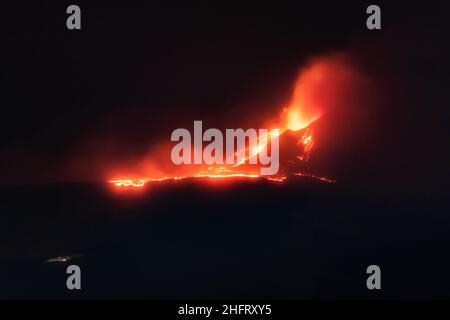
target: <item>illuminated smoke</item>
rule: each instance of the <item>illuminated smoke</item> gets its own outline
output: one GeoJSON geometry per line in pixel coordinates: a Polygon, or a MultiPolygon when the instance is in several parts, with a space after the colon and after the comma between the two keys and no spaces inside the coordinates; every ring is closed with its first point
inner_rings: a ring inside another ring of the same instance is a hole
{"type": "MultiPolygon", "coordinates": [[[[295,156],[288,162],[295,167],[299,163],[306,163],[317,146],[315,135],[317,130],[321,130],[320,119],[329,114],[342,112],[343,105],[351,94],[355,83],[361,80],[360,74],[351,66],[349,58],[342,54],[333,54],[312,59],[300,72],[298,77],[293,86],[291,98],[286,106],[273,106],[273,112],[275,116],[279,114],[278,120],[268,119],[281,141],[288,131],[297,138],[295,145],[282,147],[294,150],[295,156]]],[[[169,162],[170,146],[165,144],[149,153],[147,157],[130,170],[128,176],[116,173],[108,181],[119,187],[141,187],[150,182],[196,178],[220,179],[247,178],[263,178],[271,181],[282,182],[287,179],[287,173],[293,176],[301,176],[335,184],[335,180],[308,172],[294,172],[282,169],[277,176],[261,177],[255,165],[249,165],[247,160],[251,157],[270,147],[270,139],[267,135],[258,137],[258,146],[250,150],[237,150],[236,153],[245,151],[246,157],[237,164],[228,166],[218,165],[209,166],[197,165],[189,165],[178,167],[169,162]]],[[[252,114],[246,115],[244,110],[236,122],[243,118],[252,118],[252,114]]]]}

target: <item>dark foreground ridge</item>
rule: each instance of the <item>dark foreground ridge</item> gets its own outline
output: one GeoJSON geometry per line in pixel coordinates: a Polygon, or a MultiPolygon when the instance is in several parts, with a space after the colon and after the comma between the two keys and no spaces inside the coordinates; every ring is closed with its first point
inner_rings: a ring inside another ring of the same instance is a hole
{"type": "Polygon", "coordinates": [[[155,299],[222,298],[264,298],[287,299],[318,298],[450,298],[450,258],[447,246],[450,236],[446,227],[449,221],[445,197],[403,195],[383,196],[348,188],[339,184],[329,184],[300,177],[281,183],[257,180],[228,183],[216,183],[195,180],[151,185],[136,193],[118,191],[106,184],[57,184],[2,188],[0,235],[1,241],[0,298],[151,298],[155,299]],[[366,287],[366,267],[372,264],[380,265],[382,272],[382,291],[369,291],[366,287]],[[66,287],[66,267],[71,264],[79,265],[82,271],[82,291],[69,291],[66,287]]]}

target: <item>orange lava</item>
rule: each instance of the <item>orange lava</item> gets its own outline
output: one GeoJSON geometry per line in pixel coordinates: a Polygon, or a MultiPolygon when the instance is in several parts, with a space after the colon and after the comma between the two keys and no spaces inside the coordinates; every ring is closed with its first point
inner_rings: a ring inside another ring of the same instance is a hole
{"type": "MultiPolygon", "coordinates": [[[[193,167],[194,172],[180,176],[165,176],[153,178],[121,178],[108,181],[118,187],[132,187],[139,188],[150,182],[199,178],[212,179],[231,179],[235,178],[260,179],[277,182],[282,182],[286,181],[288,177],[281,174],[273,176],[262,176],[249,171],[246,165],[251,157],[253,157],[269,147],[270,141],[270,134],[275,134],[280,136],[289,131],[298,131],[302,134],[297,143],[301,150],[297,156],[295,161],[308,161],[309,157],[314,145],[314,134],[311,124],[322,116],[324,108],[321,97],[318,93],[323,86],[323,81],[330,72],[324,63],[318,63],[310,66],[302,72],[295,83],[291,99],[287,105],[282,110],[280,120],[274,127],[276,131],[259,137],[258,141],[258,145],[251,150],[245,149],[246,158],[240,160],[237,164],[226,167],[221,166],[210,166],[206,171],[204,167],[193,167]]],[[[329,183],[336,183],[335,180],[307,173],[294,173],[293,176],[307,177],[329,183]]],[[[239,149],[236,154],[243,151],[239,149]]]]}
{"type": "Polygon", "coordinates": [[[109,182],[114,184],[115,186],[122,187],[141,187],[149,180],[145,179],[118,179],[116,180],[110,180],[109,182]]]}
{"type": "Polygon", "coordinates": [[[317,176],[312,174],[304,173],[294,173],[294,176],[298,176],[307,177],[318,180],[330,183],[336,183],[336,180],[330,179],[326,177],[317,176]]]}
{"type": "MultiPolygon", "coordinates": [[[[256,174],[233,173],[235,174],[200,174],[191,176],[173,177],[167,177],[151,179],[152,178],[138,179],[124,179],[110,180],[109,182],[113,184],[118,187],[144,187],[145,184],[153,182],[158,182],[174,180],[197,179],[205,178],[210,179],[230,179],[237,178],[258,179],[262,179],[275,182],[284,182],[287,180],[287,176],[263,176],[256,174]]],[[[336,183],[336,181],[328,178],[306,173],[295,173],[292,175],[297,176],[306,177],[325,182],[330,183],[336,183]]]]}

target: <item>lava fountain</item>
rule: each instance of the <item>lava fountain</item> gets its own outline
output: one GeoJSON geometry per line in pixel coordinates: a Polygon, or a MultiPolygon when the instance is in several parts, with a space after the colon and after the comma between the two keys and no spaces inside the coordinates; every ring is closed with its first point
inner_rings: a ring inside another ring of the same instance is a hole
{"type": "Polygon", "coordinates": [[[288,159],[290,164],[303,163],[308,161],[315,146],[314,132],[317,128],[312,126],[330,109],[329,105],[339,87],[336,79],[339,79],[339,73],[349,67],[334,59],[321,58],[314,61],[302,70],[295,83],[289,103],[279,111],[278,121],[271,121],[273,129],[258,137],[256,146],[245,145],[241,150],[235,150],[235,154],[244,154],[240,161],[232,165],[215,164],[206,166],[191,166],[187,173],[181,174],[165,174],[149,172],[148,176],[118,177],[109,180],[115,187],[122,187],[140,188],[151,182],[159,182],[169,180],[192,179],[209,179],[213,180],[234,179],[264,179],[276,182],[283,182],[290,176],[308,177],[326,183],[335,183],[335,180],[308,172],[297,172],[290,170],[285,170],[283,166],[277,175],[269,176],[262,176],[254,165],[249,165],[249,159],[263,152],[267,152],[271,147],[271,135],[276,135],[281,141],[288,132],[296,138],[295,146],[287,146],[294,149],[295,158],[288,159]]]}

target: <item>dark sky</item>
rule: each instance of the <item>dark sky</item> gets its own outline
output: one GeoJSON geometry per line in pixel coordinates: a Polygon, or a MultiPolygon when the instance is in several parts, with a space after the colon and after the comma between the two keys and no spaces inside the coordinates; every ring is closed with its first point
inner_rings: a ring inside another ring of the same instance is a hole
{"type": "Polygon", "coordinates": [[[142,156],[152,144],[168,138],[172,130],[196,119],[208,119],[212,126],[218,122],[230,125],[245,104],[247,112],[265,116],[260,106],[275,105],[286,98],[299,69],[310,56],[341,50],[351,53],[357,63],[372,82],[373,91],[366,106],[374,111],[370,129],[354,134],[360,138],[355,150],[337,150],[333,175],[362,184],[375,177],[374,188],[394,186],[425,190],[448,190],[449,135],[448,86],[449,82],[448,9],[445,1],[378,3],[382,9],[382,31],[370,31],[365,28],[365,9],[372,1],[299,1],[288,4],[272,3],[207,2],[194,4],[150,1],[134,3],[125,0],[120,3],[76,1],[82,11],[82,31],[67,31],[65,8],[73,2],[2,2],[2,77],[0,147],[2,183],[19,182],[79,181],[100,179],[99,165],[109,165],[115,161],[132,161],[142,156]],[[85,168],[79,170],[70,165],[75,157],[85,168]]]}

